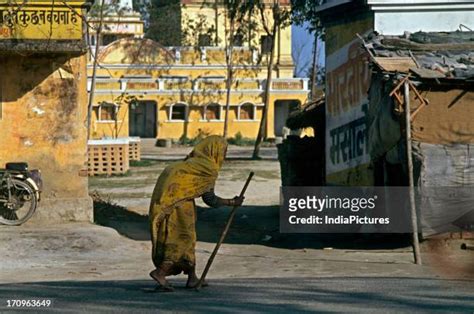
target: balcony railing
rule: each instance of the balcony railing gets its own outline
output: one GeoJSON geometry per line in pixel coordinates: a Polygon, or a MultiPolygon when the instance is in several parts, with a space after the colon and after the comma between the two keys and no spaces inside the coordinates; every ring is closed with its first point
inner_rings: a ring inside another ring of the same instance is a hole
{"type": "MultiPolygon", "coordinates": [[[[176,78],[122,78],[118,79],[114,78],[96,78],[96,90],[121,91],[121,92],[137,90],[144,91],[170,92],[175,91],[195,91],[199,92],[212,91],[221,91],[226,89],[226,78],[200,78],[192,80],[184,77],[178,77],[176,78]]],[[[308,83],[309,79],[305,78],[287,78],[283,79],[273,79],[270,91],[294,91],[309,92],[308,83]]],[[[232,85],[232,91],[251,91],[260,92],[264,91],[266,84],[266,79],[254,79],[244,78],[235,80],[232,85]]],[[[91,78],[88,79],[88,91],[90,90],[91,78]]]]}
{"type": "MultiPolygon", "coordinates": [[[[211,46],[209,47],[165,47],[167,59],[173,60],[166,64],[161,64],[170,66],[175,65],[226,65],[226,50],[222,47],[215,47],[211,46]]],[[[233,47],[233,55],[234,65],[239,66],[246,66],[244,65],[252,66],[258,64],[260,60],[260,52],[256,49],[251,49],[248,47],[233,47]]],[[[92,62],[92,56],[95,52],[96,46],[91,46],[91,54],[88,59],[92,62]]],[[[107,46],[100,46],[99,49],[103,49],[107,46]]]]}

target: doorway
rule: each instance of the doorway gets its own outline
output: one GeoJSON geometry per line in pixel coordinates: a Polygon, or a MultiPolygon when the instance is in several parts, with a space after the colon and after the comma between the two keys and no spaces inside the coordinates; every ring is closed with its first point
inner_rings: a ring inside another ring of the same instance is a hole
{"type": "Polygon", "coordinates": [[[144,138],[157,138],[157,103],[154,101],[135,101],[129,105],[129,136],[132,136],[144,138]]]}
{"type": "Polygon", "coordinates": [[[300,100],[277,100],[274,104],[274,133],[277,138],[283,136],[283,127],[285,127],[286,121],[291,113],[298,108],[300,104],[300,100]]]}

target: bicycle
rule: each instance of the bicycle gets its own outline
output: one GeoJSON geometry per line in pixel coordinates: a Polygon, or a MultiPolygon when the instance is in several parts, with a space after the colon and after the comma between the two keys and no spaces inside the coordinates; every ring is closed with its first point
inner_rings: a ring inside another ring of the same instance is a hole
{"type": "Polygon", "coordinates": [[[33,170],[28,170],[28,163],[7,163],[4,169],[0,169],[0,224],[14,226],[21,225],[32,217],[40,201],[42,186],[41,172],[37,169],[33,170]]]}

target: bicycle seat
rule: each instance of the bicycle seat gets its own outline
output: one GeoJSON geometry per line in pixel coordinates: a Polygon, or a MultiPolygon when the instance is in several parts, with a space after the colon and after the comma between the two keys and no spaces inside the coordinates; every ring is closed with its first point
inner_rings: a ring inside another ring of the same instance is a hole
{"type": "Polygon", "coordinates": [[[28,164],[25,162],[8,162],[10,163],[6,163],[6,170],[17,171],[23,172],[28,171],[28,164]]]}

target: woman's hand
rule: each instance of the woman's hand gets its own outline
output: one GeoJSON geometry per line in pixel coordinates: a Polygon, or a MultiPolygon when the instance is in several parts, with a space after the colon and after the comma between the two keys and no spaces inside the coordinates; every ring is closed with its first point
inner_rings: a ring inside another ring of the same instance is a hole
{"type": "Polygon", "coordinates": [[[234,198],[230,200],[230,206],[241,206],[245,198],[244,196],[235,196],[234,198]]]}

